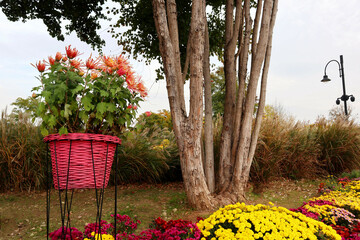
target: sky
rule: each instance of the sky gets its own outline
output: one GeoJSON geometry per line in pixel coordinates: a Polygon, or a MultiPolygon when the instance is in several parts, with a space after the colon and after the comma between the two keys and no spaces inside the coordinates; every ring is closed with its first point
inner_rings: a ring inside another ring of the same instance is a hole
{"type": "MultiPolygon", "coordinates": [[[[360,43],[360,0],[279,0],[279,8],[274,31],[272,53],[268,79],[267,98],[267,104],[279,106],[288,114],[294,116],[297,120],[313,122],[320,116],[328,116],[328,112],[335,106],[336,99],[342,95],[342,85],[338,65],[334,62],[330,63],[326,70],[327,74],[332,81],[325,83],[320,82],[324,74],[325,65],[332,59],[339,61],[339,56],[343,54],[346,86],[346,94],[355,96],[355,102],[348,102],[354,115],[360,115],[360,78],[360,43]]],[[[45,26],[41,20],[32,20],[25,23],[8,21],[4,14],[0,11],[0,110],[7,108],[11,110],[11,104],[19,97],[25,98],[31,95],[31,89],[40,84],[37,79],[38,71],[29,64],[53,55],[58,51],[64,52],[66,47],[70,44],[84,54],[82,59],[86,59],[91,53],[96,54],[89,46],[77,39],[74,33],[66,37],[64,43],[50,37],[45,26]]],[[[149,91],[149,96],[140,106],[139,113],[147,111],[157,112],[162,109],[169,109],[165,81],[155,82],[156,74],[154,70],[158,67],[158,63],[154,63],[149,66],[142,62],[130,59],[131,64],[136,72],[140,75],[149,91]]],[[[122,49],[111,36],[107,33],[108,23],[104,23],[99,35],[107,42],[103,52],[108,55],[116,55],[121,53],[122,49]]]]}

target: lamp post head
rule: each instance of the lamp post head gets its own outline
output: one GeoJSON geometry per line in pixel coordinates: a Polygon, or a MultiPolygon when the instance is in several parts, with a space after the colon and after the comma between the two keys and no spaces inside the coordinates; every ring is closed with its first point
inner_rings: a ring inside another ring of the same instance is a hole
{"type": "Polygon", "coordinates": [[[324,78],[320,81],[323,82],[327,82],[331,81],[326,74],[322,77],[324,78]]]}

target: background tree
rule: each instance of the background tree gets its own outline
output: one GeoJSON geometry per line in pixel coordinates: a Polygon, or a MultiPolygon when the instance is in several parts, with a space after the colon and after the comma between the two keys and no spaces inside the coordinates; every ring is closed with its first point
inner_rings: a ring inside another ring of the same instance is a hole
{"type": "MultiPolygon", "coordinates": [[[[271,52],[272,34],[276,16],[278,0],[251,1],[217,0],[210,1],[200,0],[184,1],[166,0],[152,0],[152,12],[147,4],[151,1],[137,0],[120,1],[119,12],[130,22],[120,21],[114,27],[124,25],[129,27],[130,32],[123,34],[124,38],[116,35],[124,46],[134,46],[129,51],[135,55],[139,54],[146,57],[150,60],[157,59],[163,64],[174,131],[177,141],[185,189],[190,204],[198,208],[212,208],[218,205],[236,201],[243,199],[255,150],[265,103],[267,77],[271,52]],[[208,52],[224,57],[225,88],[224,123],[222,128],[219,176],[216,194],[212,194],[205,177],[202,158],[201,133],[203,122],[203,87],[207,69],[203,62],[207,62],[208,52]],[[189,111],[185,108],[184,83],[188,75],[190,82],[190,106],[189,111]],[[259,106],[254,119],[254,111],[257,85],[261,78],[259,106]],[[137,15],[132,20],[129,15],[144,11],[144,16],[153,16],[153,25],[137,15]],[[147,26],[145,30],[152,33],[143,35],[141,29],[143,25],[147,26]],[[255,15],[251,16],[250,7],[256,8],[255,15]],[[206,5],[211,12],[207,17],[206,5]],[[152,30],[148,26],[155,26],[156,31],[152,30]],[[148,55],[148,50],[155,53],[148,55]],[[248,78],[248,84],[244,83],[248,78]]],[[[69,31],[76,31],[81,39],[95,46],[101,46],[102,42],[95,31],[99,26],[99,20],[107,18],[101,13],[103,1],[87,0],[77,1],[65,0],[45,5],[37,1],[3,0],[0,5],[10,20],[42,18],[53,36],[63,37],[58,27],[63,15],[70,22],[65,29],[69,31]],[[58,24],[51,24],[52,20],[58,24]]]]}

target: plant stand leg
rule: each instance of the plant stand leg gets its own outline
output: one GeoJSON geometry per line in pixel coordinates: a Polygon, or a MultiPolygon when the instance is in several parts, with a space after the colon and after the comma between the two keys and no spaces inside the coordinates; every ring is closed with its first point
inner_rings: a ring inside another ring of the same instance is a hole
{"type": "Polygon", "coordinates": [[[115,190],[115,195],[114,200],[115,198],[114,209],[114,237],[116,240],[117,228],[117,218],[116,220],[117,214],[117,189],[118,165],[118,149],[119,145],[117,143],[115,153],[115,172],[114,180],[115,190]]]}
{"type": "Polygon", "coordinates": [[[46,146],[47,150],[46,151],[46,226],[47,236],[47,240],[49,239],[49,230],[50,212],[50,189],[51,191],[50,182],[50,176],[49,159],[49,152],[48,143],[46,146]]]}

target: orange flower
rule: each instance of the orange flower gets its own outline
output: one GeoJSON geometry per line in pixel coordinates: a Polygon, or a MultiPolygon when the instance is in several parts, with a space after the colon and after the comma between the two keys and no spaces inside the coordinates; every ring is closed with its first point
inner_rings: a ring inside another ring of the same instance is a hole
{"type": "Polygon", "coordinates": [[[39,62],[35,64],[37,65],[31,64],[31,65],[37,68],[39,72],[44,72],[45,70],[45,66],[46,68],[44,61],[43,62],[39,61],[39,62]]]}
{"type": "Polygon", "coordinates": [[[140,82],[137,84],[137,89],[140,94],[142,97],[146,97],[147,95],[147,90],[143,84],[144,83],[140,82]]]}
{"type": "Polygon", "coordinates": [[[51,66],[54,65],[55,61],[55,59],[51,56],[49,56],[48,59],[51,66]]]}
{"type": "Polygon", "coordinates": [[[133,74],[129,75],[128,75],[126,79],[128,89],[132,91],[136,91],[137,89],[137,84],[133,75],[133,74]]]}
{"type": "Polygon", "coordinates": [[[151,116],[152,112],[148,111],[146,111],[145,114],[147,117],[151,116]]]}
{"type": "Polygon", "coordinates": [[[98,67],[98,60],[95,60],[91,58],[91,55],[88,60],[86,62],[86,67],[91,70],[92,69],[97,69],[98,67]]]}
{"type": "Polygon", "coordinates": [[[96,72],[92,72],[91,75],[91,79],[93,80],[99,77],[99,74],[96,72]]]}
{"type": "Polygon", "coordinates": [[[112,68],[116,66],[116,63],[114,59],[110,57],[103,56],[103,61],[106,66],[110,68],[112,68]]]}
{"type": "Polygon", "coordinates": [[[59,52],[57,52],[55,58],[56,61],[60,61],[62,58],[63,57],[61,53],[59,52]]]}
{"type": "Polygon", "coordinates": [[[65,55],[62,59],[62,61],[66,62],[68,59],[65,55]]]}
{"type": "Polygon", "coordinates": [[[80,54],[78,50],[75,48],[71,49],[71,45],[67,46],[69,47],[65,47],[66,53],[69,59],[72,59],[76,57],[80,54]]]}
{"type": "Polygon", "coordinates": [[[77,69],[79,69],[80,65],[81,65],[81,61],[73,59],[73,60],[70,61],[71,66],[72,66],[77,69]]]}

